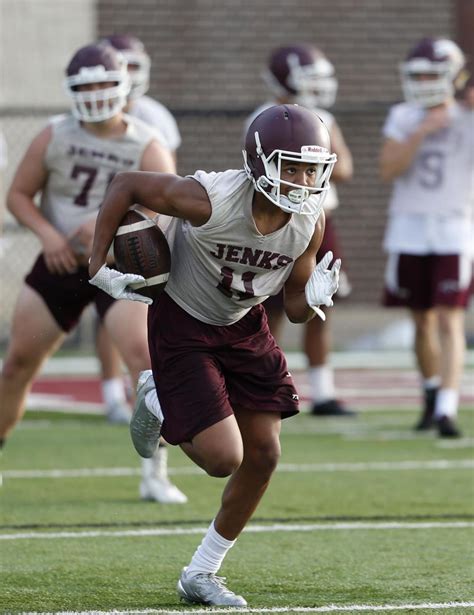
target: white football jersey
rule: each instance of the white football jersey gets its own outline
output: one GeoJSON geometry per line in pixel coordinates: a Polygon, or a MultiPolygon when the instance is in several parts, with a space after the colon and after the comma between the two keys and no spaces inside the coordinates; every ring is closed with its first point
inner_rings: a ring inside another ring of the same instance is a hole
{"type": "MultiPolygon", "coordinates": [[[[450,123],[448,127],[426,137],[420,146],[413,162],[407,172],[395,179],[389,208],[389,217],[383,245],[387,251],[418,254],[437,253],[465,253],[471,250],[472,230],[474,211],[474,112],[455,102],[449,109],[450,123]]],[[[390,109],[383,131],[384,137],[402,142],[408,138],[424,118],[426,110],[413,104],[401,103],[390,109]]]]}
{"type": "Polygon", "coordinates": [[[148,144],[155,138],[155,131],[139,120],[124,115],[127,126],[126,132],[119,137],[107,139],[99,138],[86,131],[75,117],[69,114],[51,118],[52,137],[46,151],[45,163],[48,174],[47,183],[43,189],[40,204],[41,211],[51,224],[65,235],[69,235],[85,222],[96,217],[109,183],[117,172],[139,170],[143,153],[148,144]]]}
{"type": "Polygon", "coordinates": [[[171,273],[165,290],[180,307],[198,320],[214,325],[222,326],[232,324],[239,320],[254,306],[262,302],[271,295],[277,294],[283,286],[291,272],[294,262],[306,249],[314,233],[316,223],[320,213],[313,215],[293,215],[284,227],[268,235],[262,235],[256,227],[252,213],[253,185],[243,170],[229,170],[221,173],[197,171],[192,177],[202,185],[207,192],[212,208],[211,218],[201,227],[194,227],[186,221],[176,219],[173,226],[175,231],[171,262],[171,273]]]}
{"type": "Polygon", "coordinates": [[[179,147],[181,143],[181,136],[175,119],[171,113],[164,105],[148,96],[145,95],[133,101],[131,108],[128,112],[131,116],[138,118],[157,130],[163,138],[160,141],[163,145],[172,151],[176,151],[179,147]]]}
{"type": "MultiPolygon", "coordinates": [[[[337,191],[334,183],[330,183],[330,188],[325,198],[323,207],[325,211],[333,210],[338,207],[339,203],[337,191]]],[[[244,142],[249,127],[252,122],[261,112],[275,105],[280,104],[275,101],[267,101],[257,108],[244,122],[244,131],[243,138],[244,142]]],[[[335,120],[335,118],[331,113],[325,109],[319,108],[313,108],[312,110],[320,117],[327,128],[330,133],[335,120]]]]}

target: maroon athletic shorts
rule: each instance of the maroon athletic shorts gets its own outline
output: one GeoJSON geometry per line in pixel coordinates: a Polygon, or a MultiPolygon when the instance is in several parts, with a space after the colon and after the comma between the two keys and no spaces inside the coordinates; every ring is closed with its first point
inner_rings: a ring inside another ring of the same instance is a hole
{"type": "Polygon", "coordinates": [[[102,319],[109,308],[116,300],[90,283],[87,267],[80,267],[76,273],[60,275],[49,272],[42,254],[40,254],[30,271],[25,278],[25,282],[40,295],[59,326],[65,332],[71,331],[78,322],[83,311],[89,303],[94,302],[100,318],[102,319]]]}
{"type": "MultiPolygon", "coordinates": [[[[322,242],[316,256],[318,263],[328,251],[333,251],[333,260],[330,264],[330,267],[337,258],[343,259],[334,225],[330,217],[328,215],[326,218],[325,230],[322,242]]],[[[283,289],[276,295],[270,296],[264,303],[265,308],[269,313],[284,311],[283,289]]],[[[336,301],[337,294],[333,297],[336,301]]]]}
{"type": "Polygon", "coordinates": [[[163,424],[162,435],[171,444],[191,441],[193,437],[205,429],[233,414],[233,406],[261,412],[278,412],[283,419],[298,413],[298,397],[283,354],[269,332],[265,311],[261,305],[253,307],[238,323],[227,326],[213,326],[197,320],[182,309],[164,292],[149,309],[148,324],[148,339],[154,377],[165,420],[163,424]]]}
{"type": "Polygon", "coordinates": [[[432,254],[426,255],[390,254],[386,265],[385,282],[385,288],[383,304],[389,307],[398,307],[403,306],[416,310],[424,310],[437,306],[466,307],[468,303],[472,288],[472,265],[469,258],[454,254],[446,255],[432,254]]]}

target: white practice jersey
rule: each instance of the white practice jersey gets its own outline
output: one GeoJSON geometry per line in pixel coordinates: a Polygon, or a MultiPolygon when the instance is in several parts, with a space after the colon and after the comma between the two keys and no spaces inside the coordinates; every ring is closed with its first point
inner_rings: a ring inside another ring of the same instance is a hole
{"type": "Polygon", "coordinates": [[[40,207],[42,213],[54,227],[67,236],[76,230],[79,226],[96,217],[109,183],[117,172],[139,170],[143,153],[148,144],[155,138],[155,131],[139,120],[124,115],[127,126],[125,133],[118,137],[107,139],[99,138],[84,130],[78,120],[69,114],[51,118],[52,136],[46,152],[45,163],[48,174],[47,182],[42,192],[40,207]]]}
{"type": "Polygon", "coordinates": [[[128,113],[132,116],[140,119],[150,126],[156,129],[161,136],[160,142],[171,151],[176,151],[179,147],[181,143],[181,136],[175,119],[171,113],[164,105],[148,96],[145,95],[135,100],[134,100],[128,113]]]}
{"type": "Polygon", "coordinates": [[[200,321],[214,325],[223,326],[238,322],[253,306],[262,302],[270,296],[278,293],[290,275],[294,262],[306,249],[313,235],[319,214],[311,215],[293,215],[284,227],[268,235],[262,235],[256,227],[252,213],[253,185],[243,170],[229,170],[221,173],[197,171],[192,177],[204,187],[208,194],[212,209],[211,217],[203,226],[194,227],[186,221],[176,219],[174,223],[174,241],[172,249],[171,273],[165,290],[181,308],[200,321]]]}
{"type": "MultiPolygon", "coordinates": [[[[324,200],[323,206],[325,211],[329,211],[338,207],[339,203],[337,191],[333,182],[324,200]]],[[[257,108],[244,122],[244,133],[243,138],[244,142],[249,127],[253,120],[263,111],[275,105],[280,104],[275,101],[267,101],[257,108]]],[[[313,108],[312,110],[320,117],[330,133],[332,129],[335,119],[331,113],[325,109],[319,108],[313,108]]]]}
{"type": "MultiPolygon", "coordinates": [[[[385,235],[384,246],[387,251],[419,254],[434,253],[464,253],[470,250],[474,209],[474,112],[455,102],[449,109],[450,122],[448,127],[427,136],[420,146],[413,162],[407,172],[395,179],[389,209],[389,219],[385,235]]],[[[426,110],[410,103],[401,103],[391,108],[383,130],[384,137],[401,142],[409,138],[425,116],[426,110]]]]}

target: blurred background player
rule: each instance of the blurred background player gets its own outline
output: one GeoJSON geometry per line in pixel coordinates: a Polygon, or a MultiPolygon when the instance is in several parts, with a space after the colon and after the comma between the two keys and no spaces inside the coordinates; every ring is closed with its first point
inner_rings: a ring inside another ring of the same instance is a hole
{"type": "MultiPolygon", "coordinates": [[[[181,137],[177,123],[170,111],[160,102],[146,95],[150,85],[151,60],[141,40],[127,33],[110,35],[100,41],[109,44],[122,54],[126,62],[131,82],[131,86],[124,109],[127,114],[139,119],[147,124],[157,132],[157,138],[161,144],[169,150],[176,165],[177,151],[181,143],[181,137]]],[[[105,328],[99,324],[96,336],[96,347],[101,366],[103,396],[109,419],[113,422],[129,422],[131,414],[127,401],[126,382],[123,378],[121,358],[105,328]]],[[[142,460],[144,475],[163,476],[163,480],[167,482],[167,453],[165,441],[161,440],[160,445],[151,459],[142,460]]],[[[155,490],[150,491],[145,487],[141,497],[153,496],[155,490]]],[[[154,499],[160,499],[161,490],[157,490],[154,499]]]]}
{"type": "MultiPolygon", "coordinates": [[[[352,157],[335,118],[327,109],[335,103],[338,85],[333,65],[319,49],[309,44],[296,44],[277,48],[272,51],[263,78],[275,97],[256,109],[246,121],[245,133],[253,120],[261,111],[275,104],[298,104],[313,110],[322,118],[330,133],[332,148],[337,155],[337,161],[331,177],[331,188],[324,202],[324,209],[326,216],[326,226],[323,241],[318,254],[318,260],[328,251],[332,251],[335,259],[342,257],[333,221],[330,214],[338,205],[338,198],[334,183],[351,179],[353,170],[352,157]]],[[[330,310],[322,308],[327,317],[325,321],[317,317],[304,324],[304,351],[307,358],[311,400],[311,413],[317,416],[353,416],[355,412],[346,407],[336,396],[333,369],[329,362],[329,355],[331,347],[330,310]]],[[[279,341],[285,320],[282,293],[264,302],[271,332],[279,341]]],[[[350,291],[347,275],[341,270],[339,289],[336,296],[340,298],[348,295],[350,291]]]]}
{"type": "MultiPolygon", "coordinates": [[[[129,34],[113,34],[99,41],[111,45],[122,54],[127,63],[127,67],[131,81],[131,86],[124,109],[126,113],[143,121],[156,130],[159,134],[157,138],[172,154],[175,161],[178,149],[181,143],[181,136],[175,119],[169,110],[161,103],[146,95],[150,84],[150,76],[151,60],[142,42],[136,37],[129,34]]],[[[108,419],[112,423],[130,423],[131,411],[127,401],[126,383],[123,376],[122,361],[107,332],[99,323],[96,333],[96,350],[100,363],[102,387],[102,392],[108,419]]],[[[167,455],[163,450],[162,454],[167,455]]]]}
{"type": "MultiPolygon", "coordinates": [[[[94,290],[88,282],[87,264],[89,259],[97,214],[109,183],[117,172],[131,169],[174,173],[175,165],[170,153],[156,141],[154,131],[141,121],[122,113],[130,85],[126,64],[121,55],[110,45],[89,45],[77,50],[66,69],[66,89],[72,103],[72,113],[56,117],[33,140],[18,167],[8,193],[8,208],[18,221],[36,234],[42,245],[42,250],[25,281],[15,307],[10,341],[0,378],[0,438],[2,442],[24,414],[25,400],[34,378],[44,361],[58,348],[68,332],[74,328],[86,306],[93,303],[117,347],[133,381],[137,381],[138,373],[150,365],[147,338],[147,308],[128,301],[113,301],[107,294],[94,290]],[[41,193],[39,209],[33,199],[41,193]]],[[[183,502],[187,499],[166,477],[166,467],[160,467],[161,475],[145,472],[140,487],[142,497],[171,502],[183,502]]]]}
{"type": "Polygon", "coordinates": [[[394,181],[384,244],[387,255],[384,302],[386,306],[404,306],[409,309],[415,328],[415,353],[424,391],[424,409],[414,429],[424,431],[436,425],[441,437],[455,437],[461,434],[456,424],[460,381],[463,369],[465,348],[464,319],[472,276],[472,247],[474,171],[473,159],[474,143],[473,109],[456,101],[454,97],[465,62],[463,53],[454,42],[444,39],[422,39],[411,51],[401,66],[401,79],[405,102],[391,107],[383,129],[385,139],[380,156],[380,171],[383,181],[394,181]]]}
{"type": "Polygon", "coordinates": [[[161,142],[172,152],[174,157],[181,143],[181,136],[175,119],[171,113],[161,102],[146,95],[150,85],[150,78],[151,60],[141,40],[129,34],[114,34],[103,39],[119,51],[120,51],[127,61],[127,65],[131,80],[131,89],[126,102],[125,112],[140,119],[156,129],[161,134],[161,142]]]}

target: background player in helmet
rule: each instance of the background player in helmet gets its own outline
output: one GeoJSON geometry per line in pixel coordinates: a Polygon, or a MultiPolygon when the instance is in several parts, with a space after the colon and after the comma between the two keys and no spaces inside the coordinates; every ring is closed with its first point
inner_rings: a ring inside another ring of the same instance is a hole
{"type": "MultiPolygon", "coordinates": [[[[138,373],[150,365],[146,334],[146,309],[143,305],[122,301],[112,301],[108,295],[88,285],[87,264],[91,249],[96,217],[107,187],[115,174],[126,169],[174,172],[174,164],[170,153],[156,141],[154,131],[141,121],[124,115],[122,111],[129,88],[129,78],[123,58],[109,45],[87,45],[75,53],[67,68],[66,87],[72,103],[72,113],[57,117],[34,138],[18,168],[9,190],[7,200],[9,209],[19,222],[32,230],[42,243],[42,251],[25,280],[14,311],[11,337],[0,379],[0,439],[3,440],[23,415],[25,398],[37,373],[45,359],[56,350],[66,335],[76,324],[86,306],[93,303],[120,351],[133,380],[137,381],[138,373]],[[41,192],[40,208],[35,207],[34,197],[41,192]]],[[[169,499],[180,502],[186,499],[177,488],[168,483],[169,499]]]]}
{"type": "MultiPolygon", "coordinates": [[[[131,86],[124,109],[126,113],[143,121],[159,133],[159,140],[171,153],[176,163],[177,151],[181,143],[181,136],[175,119],[169,110],[160,102],[146,95],[149,88],[151,61],[143,43],[136,37],[129,34],[116,34],[103,38],[102,42],[109,44],[122,54],[125,59],[131,82],[131,86]]],[[[109,416],[116,417],[121,422],[129,422],[130,413],[124,403],[126,396],[121,360],[117,349],[113,345],[104,327],[98,327],[96,339],[97,353],[101,361],[103,394],[106,405],[109,409],[109,416]],[[125,412],[119,410],[125,407],[125,412]]],[[[142,482],[142,497],[163,502],[163,491],[166,495],[168,482],[167,473],[167,452],[164,441],[151,458],[142,461],[144,476],[153,477],[152,481],[142,482]],[[158,488],[163,481],[163,489],[158,488]],[[147,489],[147,484],[153,487],[147,489]]]]}
{"type": "MultiPolygon", "coordinates": [[[[341,131],[333,115],[326,109],[334,104],[338,85],[333,66],[320,50],[309,44],[296,44],[277,48],[272,51],[264,77],[266,83],[275,97],[274,101],[269,101],[260,106],[246,121],[246,130],[254,118],[263,110],[274,104],[295,103],[314,110],[321,118],[329,129],[333,151],[337,154],[337,161],[331,179],[331,188],[324,203],[326,218],[326,228],[319,256],[331,250],[335,258],[342,256],[331,213],[338,205],[338,197],[333,182],[346,181],[352,177],[352,158],[341,131]]],[[[304,348],[309,368],[308,372],[311,394],[311,412],[317,416],[348,416],[356,414],[336,398],[333,370],[329,361],[331,342],[330,313],[328,312],[325,320],[315,318],[304,325],[304,348]]],[[[270,298],[265,304],[271,331],[276,338],[280,339],[285,317],[283,307],[282,294],[270,298]]],[[[346,276],[343,271],[337,297],[347,296],[351,290],[346,276]]]]}
{"type": "Polygon", "coordinates": [[[162,138],[162,142],[176,157],[176,153],[181,143],[181,136],[175,119],[169,110],[161,102],[146,95],[150,84],[150,77],[151,61],[143,43],[137,38],[129,34],[114,34],[103,39],[122,53],[126,60],[131,80],[131,87],[125,110],[128,114],[138,118],[157,129],[162,138]]]}
{"type": "Polygon", "coordinates": [[[458,77],[464,65],[464,56],[456,44],[447,39],[423,39],[414,48],[400,68],[405,102],[390,108],[383,131],[385,139],[380,156],[380,171],[383,181],[394,181],[384,242],[387,254],[385,306],[406,306],[410,311],[415,327],[415,352],[424,390],[424,410],[416,426],[416,430],[426,430],[436,425],[441,436],[457,436],[461,433],[456,425],[460,380],[463,368],[465,342],[464,331],[464,312],[467,305],[472,274],[471,248],[473,222],[474,150],[474,126],[472,110],[454,100],[458,77]]]}
{"type": "MultiPolygon", "coordinates": [[[[172,114],[164,105],[146,95],[150,82],[150,72],[151,62],[143,44],[138,38],[128,34],[115,34],[102,39],[101,42],[112,46],[122,54],[127,64],[131,85],[124,109],[126,113],[143,121],[155,129],[159,134],[159,140],[172,154],[176,162],[176,152],[181,142],[181,138],[177,124],[172,114]]],[[[130,413],[126,400],[126,394],[122,371],[122,365],[118,351],[114,347],[104,327],[99,326],[96,333],[96,346],[101,365],[102,379],[102,391],[107,410],[107,414],[111,422],[130,422],[130,413]]],[[[155,460],[156,466],[161,465],[161,461],[155,460]]],[[[166,455],[164,450],[159,454],[166,455]]]]}
{"type": "Polygon", "coordinates": [[[149,317],[149,341],[153,372],[145,372],[140,379],[135,412],[131,425],[132,438],[139,453],[149,457],[162,429],[167,441],[179,445],[192,460],[212,476],[230,478],[224,490],[221,508],[187,568],[182,571],[177,592],[188,601],[213,605],[244,606],[246,601],[229,590],[217,573],[224,558],[253,513],[267,487],[280,455],[279,435],[281,420],[298,412],[298,397],[283,354],[269,331],[262,301],[285,287],[285,311],[294,322],[303,322],[313,317],[320,305],[330,305],[337,287],[340,260],[328,271],[331,253],[315,264],[324,229],[323,201],[329,189],[329,179],[337,157],[331,151],[329,133],[318,115],[299,106],[283,105],[267,109],[258,116],[249,128],[244,150],[245,170],[229,170],[221,173],[199,171],[186,179],[164,174],[121,173],[113,180],[98,217],[90,266],[91,283],[108,290],[114,284],[116,298],[127,286],[126,278],[105,266],[106,254],[122,215],[137,200],[154,211],[175,216],[171,273],[164,293],[151,307],[149,317]],[[153,381],[157,381],[162,412],[153,381]]]}

